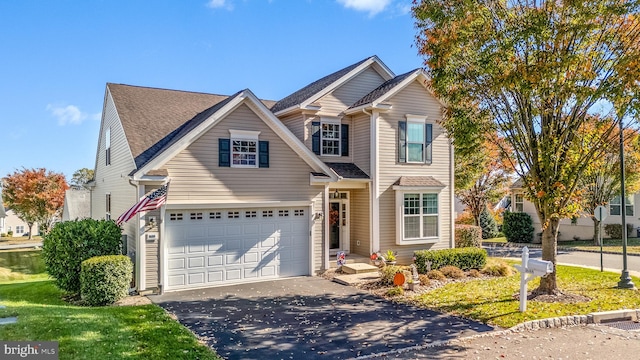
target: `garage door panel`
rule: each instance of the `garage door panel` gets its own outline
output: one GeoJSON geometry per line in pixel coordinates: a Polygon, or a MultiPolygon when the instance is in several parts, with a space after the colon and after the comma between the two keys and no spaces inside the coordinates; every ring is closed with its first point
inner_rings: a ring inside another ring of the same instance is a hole
{"type": "Polygon", "coordinates": [[[309,275],[309,222],[304,209],[288,208],[266,209],[210,210],[194,210],[174,211],[182,214],[184,220],[179,220],[175,215],[176,221],[169,220],[166,225],[168,273],[167,290],[174,290],[245,282],[289,276],[309,275]]]}

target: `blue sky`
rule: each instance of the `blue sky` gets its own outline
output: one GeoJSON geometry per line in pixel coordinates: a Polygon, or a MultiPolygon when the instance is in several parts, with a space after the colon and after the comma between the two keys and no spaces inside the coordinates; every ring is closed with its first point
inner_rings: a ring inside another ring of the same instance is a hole
{"type": "Polygon", "coordinates": [[[372,55],[378,55],[397,75],[422,66],[422,59],[417,53],[414,43],[415,30],[409,0],[162,0],[150,2],[138,0],[70,1],[0,0],[0,178],[18,169],[42,167],[65,174],[69,180],[75,170],[85,167],[93,168],[106,82],[230,95],[241,89],[250,88],[259,98],[277,100],[321,77],[372,55]]]}

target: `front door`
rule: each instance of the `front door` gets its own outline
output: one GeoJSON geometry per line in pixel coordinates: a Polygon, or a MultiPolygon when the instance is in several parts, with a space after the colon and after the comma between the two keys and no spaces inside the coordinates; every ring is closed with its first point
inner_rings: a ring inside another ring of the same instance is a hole
{"type": "Polygon", "coordinates": [[[336,255],[338,251],[342,251],[349,252],[349,201],[347,192],[330,192],[329,213],[328,219],[329,223],[329,239],[330,255],[336,255]]]}

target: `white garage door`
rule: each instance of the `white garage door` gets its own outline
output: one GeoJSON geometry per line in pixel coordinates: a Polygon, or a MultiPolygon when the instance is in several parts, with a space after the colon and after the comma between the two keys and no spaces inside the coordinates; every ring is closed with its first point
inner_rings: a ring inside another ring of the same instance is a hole
{"type": "Polygon", "coordinates": [[[167,264],[168,281],[165,290],[175,290],[247,282],[309,274],[310,265],[309,252],[309,219],[308,208],[250,208],[252,209],[204,210],[167,210],[165,227],[168,253],[167,264]]]}

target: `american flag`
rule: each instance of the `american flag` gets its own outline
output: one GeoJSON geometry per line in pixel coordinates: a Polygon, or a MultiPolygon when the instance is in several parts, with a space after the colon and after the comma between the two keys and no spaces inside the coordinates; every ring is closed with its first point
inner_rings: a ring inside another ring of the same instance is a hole
{"type": "Polygon", "coordinates": [[[138,213],[142,212],[156,209],[163,205],[166,201],[169,183],[167,183],[158,189],[149,194],[145,196],[137,203],[124,213],[117,218],[116,222],[118,226],[125,222],[129,220],[138,213]]]}

